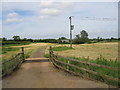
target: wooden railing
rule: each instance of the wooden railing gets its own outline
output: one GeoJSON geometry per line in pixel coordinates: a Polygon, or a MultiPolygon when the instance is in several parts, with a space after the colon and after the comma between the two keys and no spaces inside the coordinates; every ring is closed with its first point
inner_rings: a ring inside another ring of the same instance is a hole
{"type": "MultiPolygon", "coordinates": [[[[120,83],[120,79],[112,77],[113,76],[109,76],[101,73],[96,72],[96,70],[91,69],[91,67],[95,67],[104,68],[109,70],[113,70],[119,72],[120,70],[120,68],[116,67],[111,67],[103,65],[93,63],[86,61],[82,61],[70,58],[57,55],[54,54],[51,46],[49,50],[50,56],[50,62],[52,62],[55,66],[64,70],[68,72],[72,73],[76,75],[83,76],[81,77],[86,78],[94,80],[96,79],[93,79],[89,76],[92,75],[98,76],[103,79],[104,79],[103,81],[108,84],[110,83],[108,82],[106,82],[105,79],[110,80],[117,82],[117,85],[118,87],[120,83]],[[76,64],[73,63],[77,63],[81,64],[81,66],[76,64]],[[84,75],[83,73],[84,71],[84,75]],[[78,70],[75,70],[76,69],[78,70]]],[[[116,72],[115,74],[117,74],[116,72]]]]}
{"type": "Polygon", "coordinates": [[[5,61],[2,62],[2,77],[3,77],[10,74],[11,73],[21,65],[24,60],[24,48],[22,46],[22,51],[23,52],[19,53],[9,60],[5,61]]]}

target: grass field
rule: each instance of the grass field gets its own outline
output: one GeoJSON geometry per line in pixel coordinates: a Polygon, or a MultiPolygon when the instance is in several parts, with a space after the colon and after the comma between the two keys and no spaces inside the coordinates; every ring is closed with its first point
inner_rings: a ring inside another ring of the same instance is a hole
{"type": "MultiPolygon", "coordinates": [[[[65,51],[61,50],[63,51],[58,50],[60,51],[54,51],[54,53],[62,56],[73,57],[77,57],[77,58],[81,57],[79,58],[85,57],[85,58],[89,57],[90,59],[94,60],[99,57],[100,57],[101,54],[102,56],[103,57],[109,60],[111,59],[114,60],[118,59],[118,42],[112,42],[110,43],[99,43],[87,44],[83,44],[73,45],[73,49],[63,50],[65,51]]],[[[60,46],[62,46],[60,45],[54,45],[55,47],[60,46]]],[[[68,46],[70,45],[61,45],[63,46],[68,46]]]]}

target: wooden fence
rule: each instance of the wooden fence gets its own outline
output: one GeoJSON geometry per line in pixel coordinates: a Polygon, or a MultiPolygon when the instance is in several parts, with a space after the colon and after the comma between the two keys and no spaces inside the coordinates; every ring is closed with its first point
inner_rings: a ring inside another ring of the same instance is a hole
{"type": "Polygon", "coordinates": [[[5,61],[2,62],[2,77],[3,77],[10,74],[11,73],[21,65],[24,60],[24,47],[22,47],[22,51],[23,52],[19,53],[9,60],[5,61]]]}
{"type": "Polygon", "coordinates": [[[87,61],[83,61],[70,58],[57,55],[54,54],[51,46],[49,50],[50,56],[50,62],[52,62],[55,66],[64,70],[68,72],[72,73],[76,75],[82,76],[84,78],[95,80],[96,80],[95,78],[93,79],[89,76],[93,75],[94,77],[99,76],[100,79],[104,79],[103,81],[108,84],[110,84],[110,83],[105,81],[105,79],[110,80],[117,82],[117,85],[115,86],[119,86],[120,82],[120,79],[112,77],[113,76],[109,76],[101,73],[95,72],[95,68],[94,70],[90,68],[92,67],[96,67],[103,68],[116,71],[119,72],[120,70],[120,68],[115,67],[111,67],[103,65],[92,63],[87,61]],[[80,63],[79,64],[79,65],[76,64],[80,63]],[[81,67],[80,65],[81,63],[81,67]]]}

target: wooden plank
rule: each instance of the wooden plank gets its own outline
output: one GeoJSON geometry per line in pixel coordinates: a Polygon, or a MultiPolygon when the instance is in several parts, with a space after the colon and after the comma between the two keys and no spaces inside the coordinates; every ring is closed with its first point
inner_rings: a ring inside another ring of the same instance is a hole
{"type": "Polygon", "coordinates": [[[69,59],[67,60],[79,62],[84,64],[88,64],[94,66],[105,68],[113,70],[120,70],[120,68],[111,67],[103,65],[95,64],[96,63],[91,63],[87,61],[82,61],[74,59],[72,59],[70,58],[57,55],[54,54],[54,55],[59,57],[62,58],[69,59]]]}
{"type": "Polygon", "coordinates": [[[57,67],[66,71],[74,74],[75,75],[81,76],[79,75],[81,74],[78,74],[72,71],[68,70],[67,69],[62,67],[63,66],[58,65],[54,62],[52,62],[54,66],[55,65],[57,67]]]}
{"type": "Polygon", "coordinates": [[[50,58],[26,58],[28,59],[24,59],[27,60],[48,60],[50,58]]]}

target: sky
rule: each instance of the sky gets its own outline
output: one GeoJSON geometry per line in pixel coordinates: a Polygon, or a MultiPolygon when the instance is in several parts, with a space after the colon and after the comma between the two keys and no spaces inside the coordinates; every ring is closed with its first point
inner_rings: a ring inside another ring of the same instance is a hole
{"type": "Polygon", "coordinates": [[[94,0],[90,2],[86,2],[89,0],[83,0],[76,2],[78,1],[66,1],[66,2],[62,0],[61,1],[49,0],[35,0],[31,0],[24,2],[22,0],[18,2],[14,0],[3,0],[2,3],[2,8],[0,8],[0,10],[2,14],[2,16],[0,16],[0,24],[2,28],[1,36],[4,37],[11,39],[14,35],[18,35],[22,38],[31,38],[35,39],[52,38],[66,37],[69,38],[69,31],[70,33],[69,26],[69,16],[73,16],[72,19],[72,23],[75,27],[73,31],[73,38],[75,38],[75,35],[80,33],[81,30],[85,30],[89,33],[89,38],[95,38],[100,37],[105,38],[118,37],[118,4],[117,0],[103,0],[107,2],[101,2],[98,0],[100,2],[94,2],[94,0]]]}

